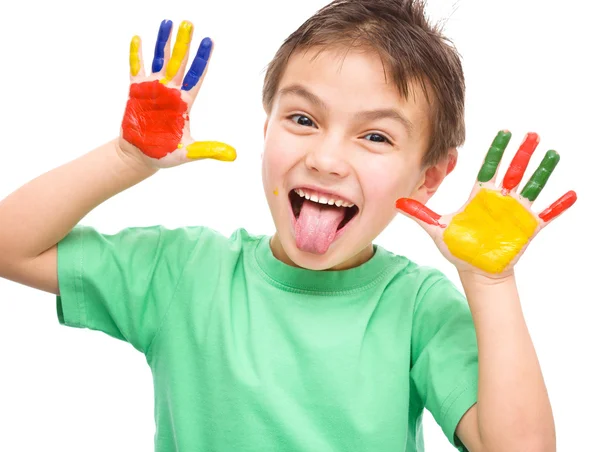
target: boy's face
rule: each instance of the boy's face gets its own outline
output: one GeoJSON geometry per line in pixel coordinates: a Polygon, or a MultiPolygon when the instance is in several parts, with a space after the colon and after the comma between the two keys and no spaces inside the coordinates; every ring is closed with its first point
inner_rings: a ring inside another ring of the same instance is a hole
{"type": "Polygon", "coordinates": [[[443,177],[432,176],[420,166],[429,138],[429,108],[423,92],[415,86],[407,99],[402,98],[389,73],[387,79],[380,57],[374,52],[367,50],[324,50],[317,57],[317,48],[296,53],[291,57],[281,80],[265,125],[265,144],[263,158],[263,184],[277,232],[272,239],[271,246],[275,257],[286,263],[314,270],[350,268],[361,264],[373,256],[372,241],[396,215],[395,200],[401,197],[412,197],[426,203],[443,177]]]}

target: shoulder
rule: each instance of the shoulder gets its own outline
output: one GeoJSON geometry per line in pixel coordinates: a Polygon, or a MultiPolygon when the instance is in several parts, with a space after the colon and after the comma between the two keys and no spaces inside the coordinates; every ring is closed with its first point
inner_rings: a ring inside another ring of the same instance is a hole
{"type": "Polygon", "coordinates": [[[401,255],[395,254],[378,245],[377,252],[383,254],[388,263],[388,267],[390,271],[388,282],[390,286],[394,286],[401,287],[403,292],[409,292],[414,296],[415,308],[424,300],[437,297],[441,293],[445,293],[453,298],[457,296],[462,298],[455,284],[441,271],[435,267],[421,265],[401,255]]]}
{"type": "Polygon", "coordinates": [[[401,280],[407,283],[427,289],[432,285],[440,281],[445,281],[450,282],[446,275],[438,269],[430,266],[423,266],[413,261],[402,255],[396,254],[378,245],[377,252],[380,258],[386,260],[386,266],[390,271],[392,279],[401,280]]]}
{"type": "Polygon", "coordinates": [[[163,235],[167,237],[164,241],[165,245],[178,247],[186,249],[190,262],[197,262],[218,261],[223,262],[230,261],[235,262],[245,253],[257,245],[263,236],[252,235],[243,228],[237,229],[228,235],[205,226],[192,226],[169,230],[163,229],[163,235]]]}
{"type": "Polygon", "coordinates": [[[202,226],[189,226],[172,228],[162,225],[141,226],[124,228],[117,231],[102,232],[90,226],[82,225],[77,225],[60,244],[62,249],[72,248],[90,251],[98,248],[98,252],[118,254],[151,254],[157,257],[168,255],[172,256],[191,257],[198,253],[205,255],[212,253],[240,253],[244,247],[251,246],[262,237],[250,235],[245,229],[238,229],[228,236],[208,227],[202,226]]]}

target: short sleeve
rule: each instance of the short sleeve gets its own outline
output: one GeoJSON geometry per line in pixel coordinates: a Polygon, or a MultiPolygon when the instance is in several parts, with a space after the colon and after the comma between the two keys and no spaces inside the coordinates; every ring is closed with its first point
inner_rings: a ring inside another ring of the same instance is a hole
{"type": "Polygon", "coordinates": [[[411,350],[412,356],[411,379],[426,408],[430,411],[450,442],[460,450],[466,450],[454,434],[458,423],[467,410],[477,402],[478,374],[478,357],[476,337],[472,316],[466,299],[448,279],[442,276],[441,278],[431,278],[425,283],[415,306],[411,350]]]}
{"type": "Polygon", "coordinates": [[[58,278],[60,294],[57,298],[57,313],[59,322],[64,325],[101,331],[109,335],[132,344],[136,349],[145,353],[169,307],[176,286],[197,240],[200,231],[192,228],[168,229],[161,226],[125,229],[116,234],[102,234],[90,227],[76,226],[58,245],[58,278]]]}

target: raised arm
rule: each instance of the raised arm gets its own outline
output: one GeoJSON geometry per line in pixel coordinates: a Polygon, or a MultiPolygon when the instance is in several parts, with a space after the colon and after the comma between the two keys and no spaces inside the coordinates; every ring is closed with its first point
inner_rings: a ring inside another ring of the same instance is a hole
{"type": "Polygon", "coordinates": [[[172,54],[170,46],[172,22],[163,20],[159,29],[151,75],[145,75],[140,37],[134,35],[130,47],[130,91],[122,123],[120,136],[75,160],[50,171],[29,182],[0,202],[0,277],[59,295],[57,275],[57,245],[87,213],[106,200],[152,175],[160,168],[170,167],[198,159],[210,158],[227,161],[235,160],[235,150],[226,144],[215,142],[196,142],[190,137],[189,114],[205,75],[212,48],[212,42],[208,37],[203,40],[185,78],[184,74],[194,26],[185,20],[180,26],[172,54]]]}
{"type": "Polygon", "coordinates": [[[456,434],[470,452],[487,451],[556,451],[555,427],[551,405],[536,352],[525,321],[515,279],[514,266],[537,234],[576,202],[577,198],[575,191],[569,191],[541,212],[533,212],[533,204],[548,181],[560,159],[557,151],[549,150],[520,192],[518,190],[529,162],[540,141],[538,134],[529,132],[514,156],[500,185],[496,183],[500,162],[511,137],[510,131],[500,131],[489,148],[470,196],[458,212],[440,216],[416,200],[404,198],[397,201],[397,207],[404,213],[418,221],[434,240],[440,250],[457,268],[472,315],[477,339],[478,357],[478,390],[477,403],[466,412],[456,428],[456,434]]]}

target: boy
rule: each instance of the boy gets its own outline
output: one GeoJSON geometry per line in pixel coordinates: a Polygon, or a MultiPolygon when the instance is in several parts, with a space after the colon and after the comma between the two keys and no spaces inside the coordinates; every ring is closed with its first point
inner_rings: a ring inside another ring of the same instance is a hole
{"type": "MultiPolygon", "coordinates": [[[[421,450],[420,417],[424,406],[433,413],[451,442],[469,450],[553,450],[555,428],[543,381],[520,310],[511,267],[541,224],[520,245],[512,236],[507,248],[484,263],[470,252],[463,238],[473,232],[477,246],[494,245],[489,233],[469,217],[440,217],[406,198],[426,202],[455,164],[455,148],[464,141],[462,71],[454,50],[424,21],[420,4],[406,1],[335,2],[313,17],[286,41],[267,71],[263,98],[267,116],[262,180],[277,232],[272,238],[251,236],[241,229],[228,240],[205,228],[132,228],[110,237],[75,224],[99,203],[155,173],[160,168],[207,156],[231,161],[235,152],[226,145],[194,143],[189,134],[187,115],[200,86],[212,44],[205,39],[184,78],[192,26],[185,22],[170,57],[171,23],[161,25],[151,76],[145,76],[137,38],[131,42],[132,87],[120,138],[35,180],[4,200],[0,208],[1,275],[58,295],[58,316],[63,324],[100,330],[129,342],[145,354],[154,376],[157,431],[156,450],[306,450],[421,450]],[[414,214],[459,269],[468,303],[439,272],[425,269],[372,245],[372,241],[391,220],[399,207],[414,214]]],[[[499,158],[509,134],[499,134],[480,174],[478,190],[490,199],[499,158]]],[[[531,134],[520,155],[530,155],[538,139],[531,134]]],[[[507,180],[505,199],[512,199],[514,177],[507,180]]],[[[528,220],[513,204],[508,207],[522,223],[528,220]]]]}

